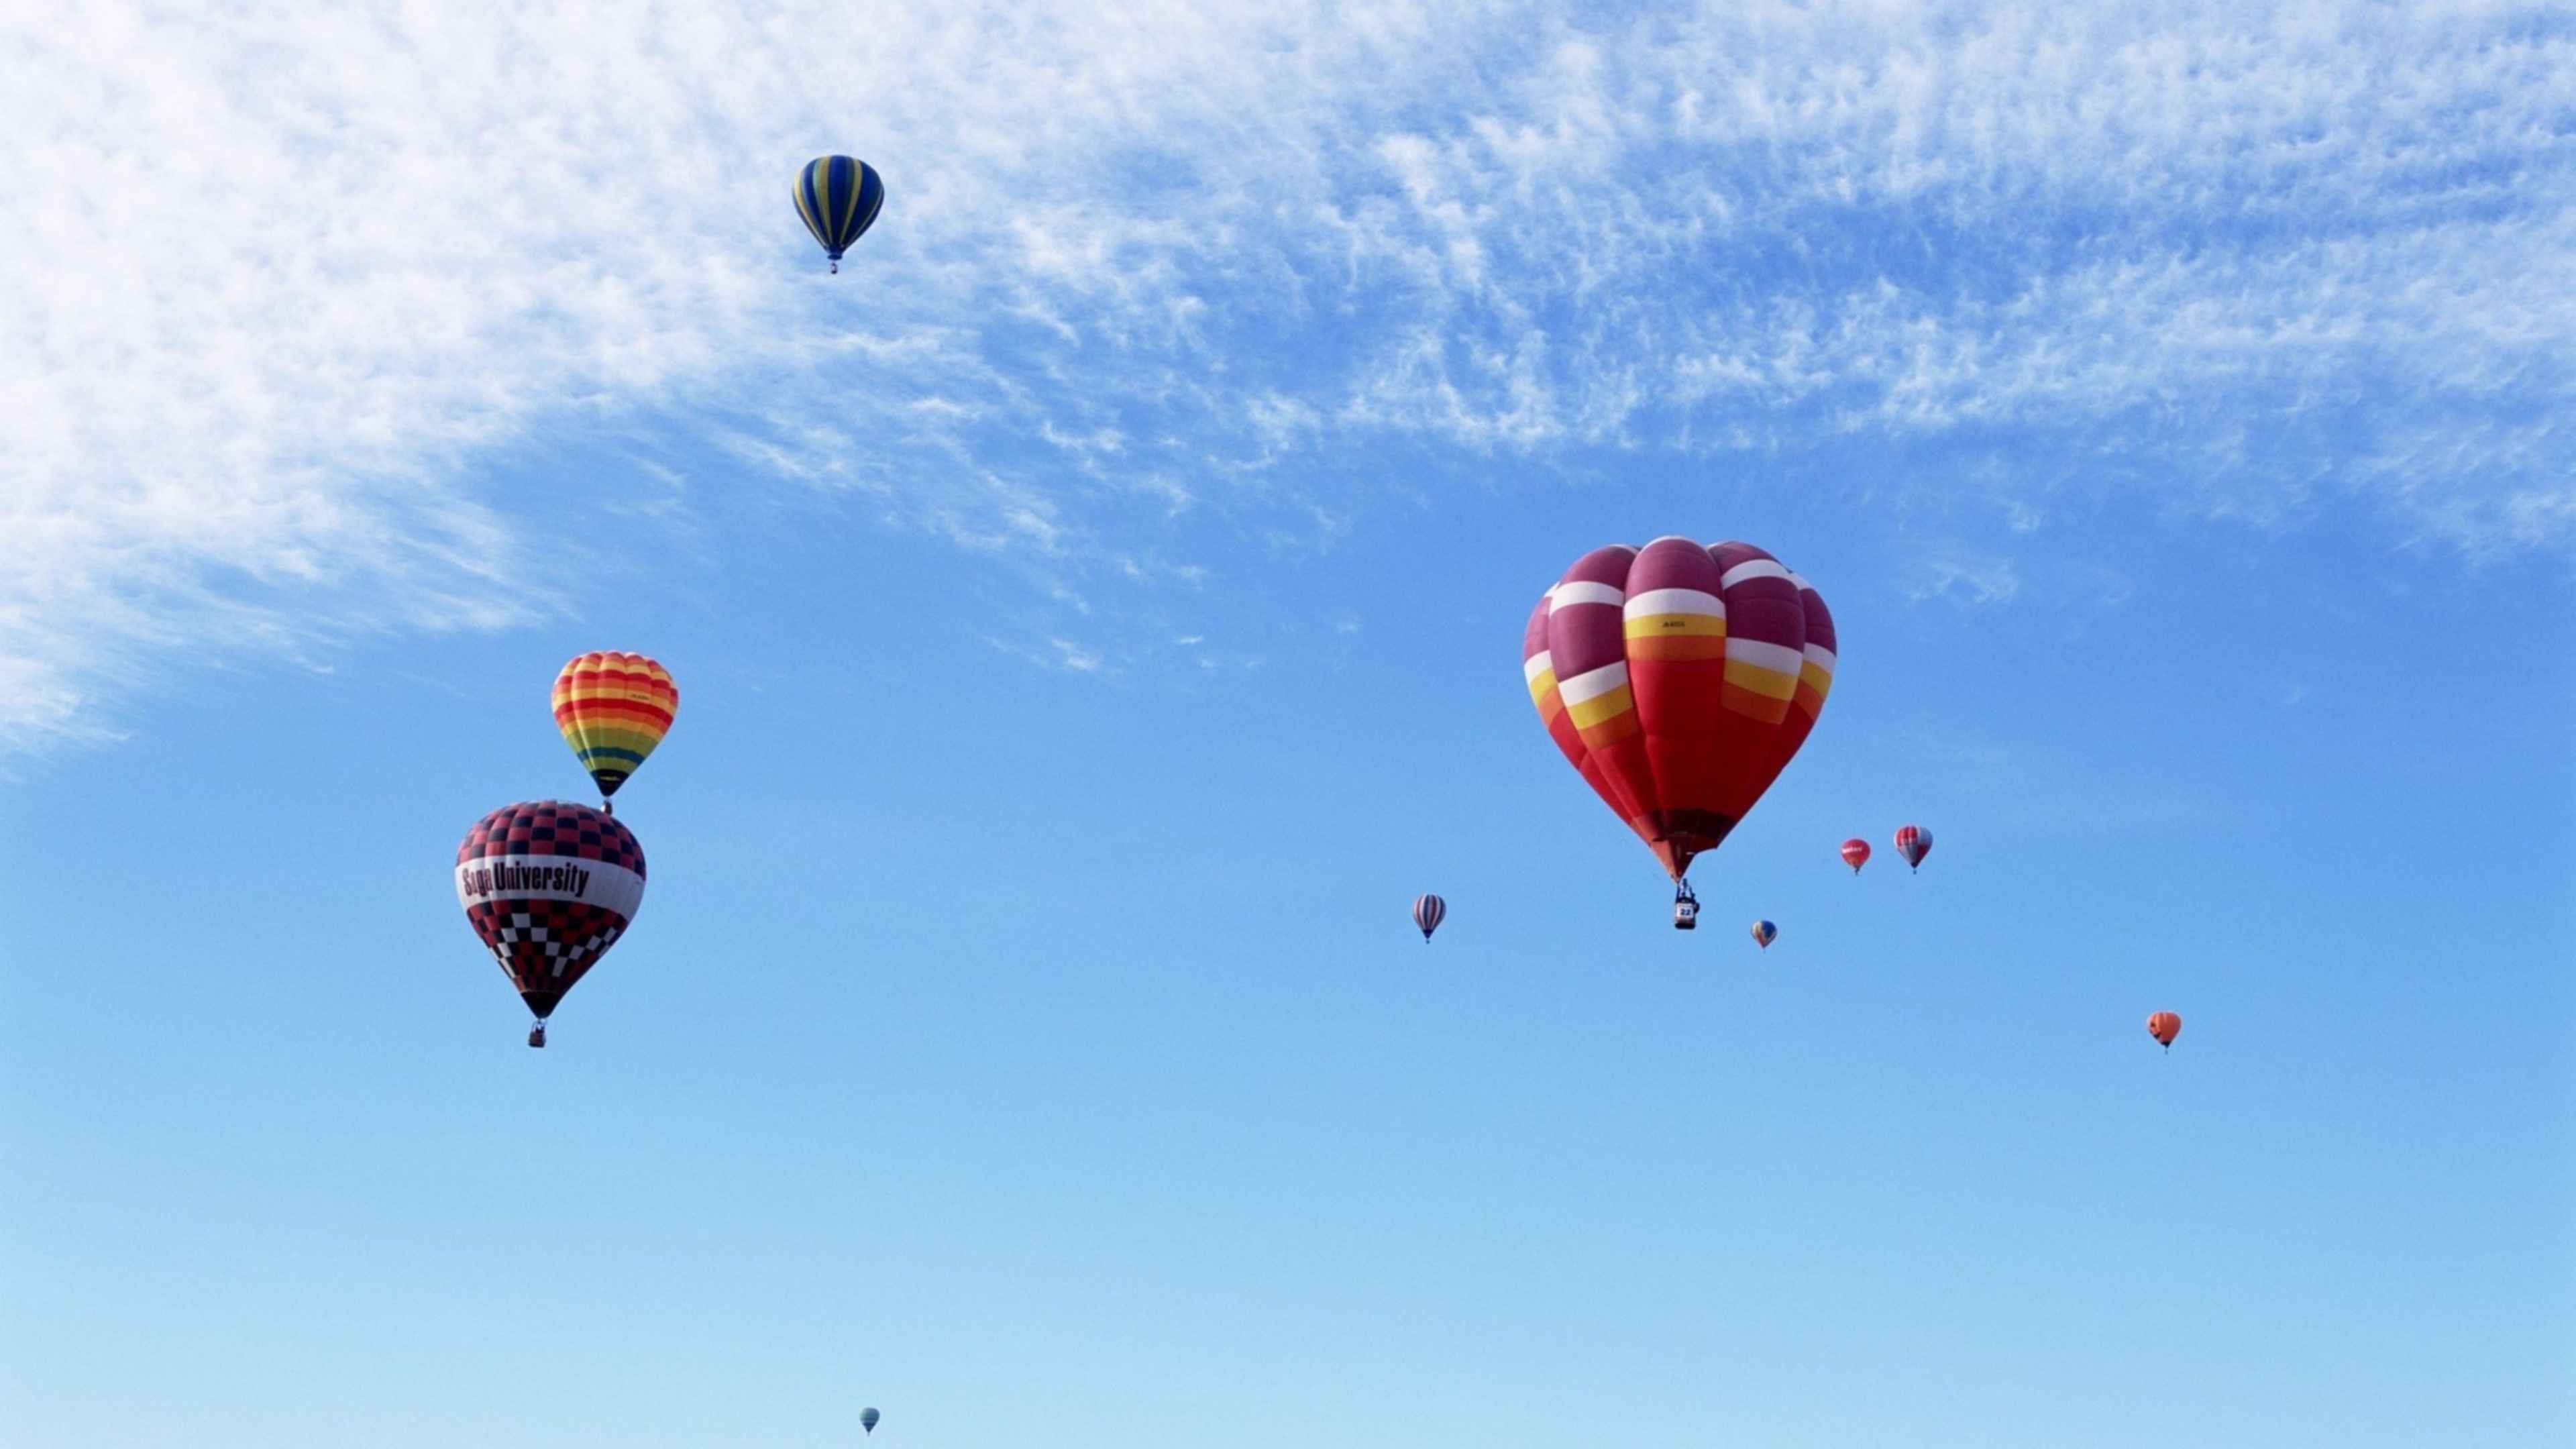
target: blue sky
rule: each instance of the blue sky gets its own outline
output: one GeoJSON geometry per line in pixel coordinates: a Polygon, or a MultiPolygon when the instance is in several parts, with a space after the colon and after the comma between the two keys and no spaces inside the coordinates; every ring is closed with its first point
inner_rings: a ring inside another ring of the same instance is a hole
{"type": "Polygon", "coordinates": [[[1383,5],[717,13],[637,25],[576,5],[146,19],[118,6],[0,35],[0,84],[38,116],[0,150],[1,263],[0,606],[1,1425],[32,1445],[845,1444],[866,1402],[909,1444],[2530,1445],[2576,1431],[2575,895],[2560,838],[2576,793],[2576,460],[2556,419],[2576,392],[2576,34],[2539,7],[1733,7],[1721,13],[1383,5]],[[1545,741],[1516,667],[1528,606],[1586,548],[1675,532],[1760,543],[1814,581],[1836,611],[1843,665],[1817,734],[1741,831],[1694,871],[1713,929],[1672,933],[1659,869],[1545,741]],[[637,928],[567,1002],[541,1055],[452,897],[454,843],[486,809],[586,790],[543,710],[554,669],[593,647],[650,651],[680,679],[678,726],[619,801],[652,866],[637,928]],[[785,201],[796,165],[838,148],[886,173],[886,213],[834,279],[785,201]],[[1910,819],[1940,842],[1912,878],[1885,844],[1910,819]],[[1428,949],[1405,918],[1426,888],[1452,905],[1428,949]],[[1882,847],[1857,881],[1833,857],[1853,833],[1882,847]],[[2140,1027],[2162,1007],[2187,1021],[2169,1056],[2140,1027]]]}

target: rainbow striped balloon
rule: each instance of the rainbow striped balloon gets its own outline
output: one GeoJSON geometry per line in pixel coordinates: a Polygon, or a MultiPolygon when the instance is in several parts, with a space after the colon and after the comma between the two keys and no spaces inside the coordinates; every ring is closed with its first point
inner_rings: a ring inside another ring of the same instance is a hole
{"type": "Polygon", "coordinates": [[[561,734],[606,798],[614,793],[662,741],[674,719],[679,698],[670,673],[657,661],[639,654],[609,651],[585,653],[569,661],[559,673],[552,690],[553,713],[561,734]]]}

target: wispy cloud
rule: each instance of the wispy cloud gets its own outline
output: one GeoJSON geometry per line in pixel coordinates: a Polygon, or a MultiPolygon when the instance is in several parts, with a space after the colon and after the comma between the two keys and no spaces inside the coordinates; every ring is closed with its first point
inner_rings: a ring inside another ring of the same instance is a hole
{"type": "Polygon", "coordinates": [[[1034,638],[1016,641],[987,635],[985,642],[998,651],[1045,669],[1077,674],[1104,675],[1118,672],[1101,654],[1089,647],[1061,637],[1042,634],[1034,638]]]}
{"type": "MultiPolygon", "coordinates": [[[[512,565],[525,545],[473,465],[556,419],[670,419],[768,474],[1023,569],[1068,608],[1104,587],[1188,587],[1186,525],[1329,540],[1347,501],[1282,478],[1284,458],[1365,455],[1394,437],[1524,458],[1594,448],[1792,454],[1815,438],[1964,438],[2024,461],[1990,476],[1929,478],[2034,527],[2076,469],[2193,511],[2278,526],[2358,499],[2401,541],[2477,555],[2576,544],[2576,448],[2553,420],[2576,391],[2576,25],[2537,5],[1706,6],[1579,22],[1548,6],[1189,4],[673,13],[656,26],[585,0],[533,6],[247,6],[198,19],[111,3],[0,19],[0,82],[16,121],[0,146],[0,418],[0,751],[112,733],[111,700],[181,653],[320,652],[354,631],[498,627],[554,608],[512,565]],[[781,199],[795,164],[841,147],[887,171],[890,204],[842,277],[823,276],[781,199]]],[[[2010,564],[1961,562],[1932,589],[1963,601],[2011,598],[2010,564]]]]}
{"type": "Polygon", "coordinates": [[[1938,599],[1973,608],[2013,601],[2022,591],[2021,573],[2011,557],[1952,541],[1923,544],[1911,553],[1898,584],[1910,602],[1921,603],[1938,599]]]}

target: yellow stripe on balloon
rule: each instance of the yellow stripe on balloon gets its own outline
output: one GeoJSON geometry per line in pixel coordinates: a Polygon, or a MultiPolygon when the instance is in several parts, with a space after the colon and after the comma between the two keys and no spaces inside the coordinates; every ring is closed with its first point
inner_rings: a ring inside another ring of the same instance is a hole
{"type": "Polygon", "coordinates": [[[1528,688],[1534,704],[1544,716],[1549,714],[1548,700],[1559,688],[1553,669],[1543,670],[1528,680],[1528,688]]]}
{"type": "Polygon", "coordinates": [[[1570,705],[1569,710],[1578,729],[1588,731],[1607,723],[1622,714],[1634,710],[1634,701],[1631,686],[1622,684],[1591,699],[1570,705]]]}
{"type": "Polygon", "coordinates": [[[1786,718],[1790,701],[1758,694],[1728,683],[1720,689],[1721,706],[1736,714],[1768,724],[1777,724],[1786,718]]]}
{"type": "Polygon", "coordinates": [[[1742,659],[1729,659],[1725,669],[1724,679],[1727,686],[1785,702],[1794,696],[1800,675],[1769,669],[1742,659]]]}

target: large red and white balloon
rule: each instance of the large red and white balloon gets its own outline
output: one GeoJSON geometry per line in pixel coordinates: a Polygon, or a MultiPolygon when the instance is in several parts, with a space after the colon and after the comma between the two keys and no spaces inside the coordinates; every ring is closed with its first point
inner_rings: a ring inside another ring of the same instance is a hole
{"type": "Polygon", "coordinates": [[[1540,717],[1568,762],[1680,881],[1697,855],[1717,847],[1761,797],[1808,736],[1829,691],[1837,661],[1833,622],[1818,592],[1767,552],[1740,541],[1706,545],[1667,536],[1639,548],[1619,545],[1596,549],[1577,560],[1532,611],[1524,636],[1524,676],[1540,717]]]}

